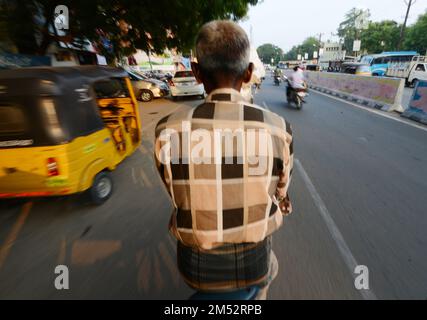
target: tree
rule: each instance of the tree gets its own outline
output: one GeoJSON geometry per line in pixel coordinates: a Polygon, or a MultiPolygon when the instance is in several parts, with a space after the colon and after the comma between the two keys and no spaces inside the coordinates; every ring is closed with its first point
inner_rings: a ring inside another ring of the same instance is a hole
{"type": "Polygon", "coordinates": [[[361,15],[365,14],[368,19],[370,16],[369,10],[365,10],[356,8],[352,8],[345,16],[345,20],[340,23],[338,30],[338,36],[343,40],[344,48],[347,52],[353,52],[353,43],[359,36],[360,31],[357,26],[358,19],[361,15]]]}
{"type": "Polygon", "coordinates": [[[279,61],[283,59],[283,50],[277,46],[276,46],[272,44],[265,44],[257,48],[257,52],[260,58],[263,63],[269,64],[273,61],[271,60],[274,59],[274,63],[278,63],[279,61]]]}
{"type": "Polygon", "coordinates": [[[405,50],[414,50],[421,54],[425,54],[427,51],[427,10],[424,14],[420,15],[416,23],[408,28],[406,32],[406,39],[404,43],[405,50]]]}
{"type": "Polygon", "coordinates": [[[394,21],[386,20],[387,21],[375,22],[371,22],[366,30],[361,31],[361,35],[362,49],[363,49],[370,53],[380,53],[384,51],[393,51],[397,49],[399,39],[399,35],[400,29],[398,23],[394,21]]]}
{"type": "Polygon", "coordinates": [[[44,55],[49,45],[54,42],[72,42],[76,45],[82,46],[85,39],[90,41],[97,46],[101,53],[111,58],[130,55],[138,49],[160,53],[166,48],[176,48],[181,51],[189,50],[193,46],[195,35],[202,24],[214,19],[231,19],[237,21],[247,14],[248,6],[257,4],[259,0],[239,0],[235,1],[221,0],[182,0],[178,1],[160,0],[153,1],[119,0],[64,0],[60,3],[69,7],[70,21],[70,28],[66,36],[58,34],[54,26],[54,10],[58,1],[48,0],[30,0],[26,1],[0,0],[0,19],[6,23],[1,28],[7,28],[6,32],[0,32],[3,37],[0,42],[12,42],[19,53],[44,55]]]}
{"type": "Polygon", "coordinates": [[[297,46],[294,46],[290,51],[285,54],[285,59],[288,60],[297,60],[298,54],[300,54],[304,57],[305,53],[308,53],[310,58],[312,58],[314,52],[319,50],[320,46],[320,43],[318,39],[314,37],[310,37],[306,39],[305,39],[303,43],[297,46]]]}

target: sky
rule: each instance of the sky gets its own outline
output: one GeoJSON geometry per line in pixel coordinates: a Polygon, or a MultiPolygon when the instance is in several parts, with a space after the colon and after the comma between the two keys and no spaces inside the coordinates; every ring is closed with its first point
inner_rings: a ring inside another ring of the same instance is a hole
{"type": "MultiPolygon", "coordinates": [[[[290,50],[293,46],[302,43],[304,39],[310,36],[314,36],[319,37],[319,33],[323,33],[322,41],[331,40],[339,40],[331,34],[336,32],[339,25],[344,19],[345,14],[353,7],[364,8],[370,9],[372,21],[393,20],[403,23],[406,12],[406,6],[404,0],[284,0],[265,0],[256,6],[250,8],[247,19],[239,23],[249,35],[252,25],[252,32],[253,46],[257,47],[263,44],[270,43],[277,45],[286,52],[290,50]]],[[[423,13],[427,10],[427,0],[416,0],[416,2],[412,7],[408,21],[408,25],[414,23],[419,15],[423,13]]]]}

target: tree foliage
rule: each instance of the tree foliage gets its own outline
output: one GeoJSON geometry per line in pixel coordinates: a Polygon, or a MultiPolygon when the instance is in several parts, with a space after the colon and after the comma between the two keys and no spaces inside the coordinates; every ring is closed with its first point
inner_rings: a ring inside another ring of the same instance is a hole
{"type": "Polygon", "coordinates": [[[399,39],[400,27],[398,23],[394,21],[386,20],[387,21],[375,22],[371,22],[366,30],[362,30],[360,39],[362,43],[362,49],[370,53],[380,53],[384,51],[392,51],[396,50],[398,43],[399,39]]]}
{"type": "Polygon", "coordinates": [[[425,54],[427,51],[427,10],[424,14],[420,15],[416,23],[408,28],[406,32],[406,36],[404,44],[406,50],[414,50],[421,54],[425,54]]]}
{"type": "MultiPolygon", "coordinates": [[[[347,52],[353,52],[353,41],[360,37],[359,31],[357,27],[357,18],[363,13],[363,9],[353,8],[348,12],[346,13],[344,21],[340,23],[338,30],[338,36],[343,40],[343,44],[344,48],[347,52]]],[[[368,18],[370,14],[368,11],[368,18]]]]}
{"type": "Polygon", "coordinates": [[[269,43],[268,44],[264,44],[257,48],[257,52],[260,58],[263,63],[269,64],[273,61],[271,60],[274,59],[274,63],[276,63],[276,64],[283,59],[283,50],[277,46],[269,43]]]}
{"type": "Polygon", "coordinates": [[[307,53],[309,54],[309,59],[313,58],[313,54],[314,52],[319,50],[320,46],[320,43],[318,39],[314,37],[310,37],[306,39],[305,39],[303,43],[297,46],[295,46],[288,52],[284,55],[285,60],[297,60],[299,53],[303,56],[307,53]]]}
{"type": "Polygon", "coordinates": [[[248,6],[257,4],[258,0],[182,0],[176,1],[160,0],[64,0],[60,3],[69,7],[70,23],[70,28],[66,37],[54,33],[54,9],[59,2],[51,0],[30,0],[26,1],[0,0],[0,19],[6,23],[0,27],[8,29],[0,33],[3,39],[7,33],[7,38],[0,41],[13,43],[18,52],[30,54],[45,54],[47,48],[53,41],[73,40],[82,43],[78,40],[86,39],[97,45],[102,53],[111,57],[125,56],[134,53],[136,49],[149,50],[158,53],[163,52],[165,48],[175,48],[184,51],[192,47],[196,33],[202,24],[214,19],[226,19],[239,20],[247,14],[248,6]],[[106,42],[112,46],[105,46],[106,42]]]}

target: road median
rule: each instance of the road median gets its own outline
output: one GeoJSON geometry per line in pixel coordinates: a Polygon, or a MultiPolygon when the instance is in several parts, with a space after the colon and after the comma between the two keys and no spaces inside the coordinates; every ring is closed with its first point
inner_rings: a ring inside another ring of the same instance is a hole
{"type": "Polygon", "coordinates": [[[427,81],[422,81],[418,83],[418,84],[414,91],[414,92],[409,105],[409,108],[404,111],[401,116],[427,125],[427,81]]]}
{"type": "Polygon", "coordinates": [[[306,71],[306,76],[309,87],[316,90],[373,108],[389,112],[395,111],[400,113],[405,110],[402,106],[402,102],[404,87],[404,80],[395,78],[371,77],[337,73],[316,72],[306,71]]]}

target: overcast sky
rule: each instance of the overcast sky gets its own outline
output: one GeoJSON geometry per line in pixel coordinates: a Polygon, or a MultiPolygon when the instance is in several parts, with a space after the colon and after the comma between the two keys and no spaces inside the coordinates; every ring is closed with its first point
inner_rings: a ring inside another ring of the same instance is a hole
{"type": "MultiPolygon", "coordinates": [[[[354,7],[365,8],[370,9],[371,15],[371,20],[378,21],[389,19],[402,23],[406,12],[406,6],[403,0],[264,0],[263,2],[254,7],[250,8],[247,20],[240,23],[249,35],[251,27],[253,31],[253,44],[257,47],[265,43],[272,43],[282,48],[285,52],[291,49],[292,46],[299,44],[306,38],[310,36],[318,36],[319,32],[324,34],[322,38],[323,41],[328,39],[337,40],[330,33],[336,33],[339,23],[344,20],[344,14],[354,7]]],[[[411,10],[409,21],[410,24],[415,22],[419,14],[424,13],[427,8],[427,0],[417,0],[411,10]]]]}

